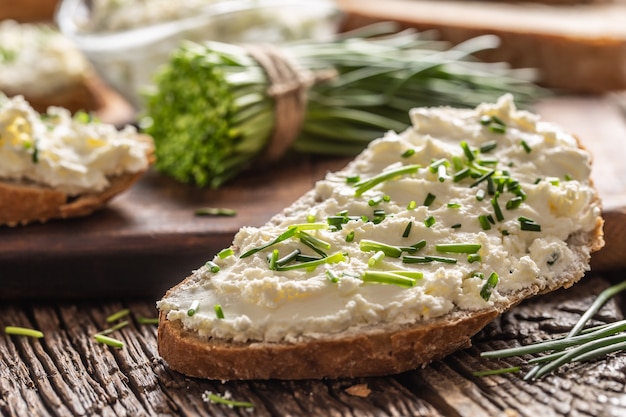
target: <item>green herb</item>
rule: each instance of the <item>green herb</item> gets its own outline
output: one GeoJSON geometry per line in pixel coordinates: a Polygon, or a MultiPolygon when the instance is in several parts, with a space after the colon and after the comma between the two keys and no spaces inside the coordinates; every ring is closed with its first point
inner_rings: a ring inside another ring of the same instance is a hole
{"type": "Polygon", "coordinates": [[[490,230],[491,228],[491,224],[489,220],[487,215],[479,215],[478,218],[478,220],[483,230],[490,230]]]}
{"type": "Polygon", "coordinates": [[[351,242],[353,241],[355,236],[355,232],[354,231],[350,231],[346,236],[345,240],[347,241],[345,242],[351,242]]]}
{"type": "Polygon", "coordinates": [[[140,316],[136,317],[137,322],[142,325],[158,325],[159,321],[159,317],[147,317],[140,316]]]}
{"type": "Polygon", "coordinates": [[[492,176],[495,174],[495,170],[491,170],[489,171],[478,178],[475,182],[470,185],[470,189],[471,188],[475,187],[484,181],[488,180],[492,176]]]}
{"type": "Polygon", "coordinates": [[[412,287],[416,284],[417,280],[424,276],[419,273],[415,272],[408,274],[403,271],[364,271],[360,278],[365,282],[370,283],[386,284],[395,285],[403,287],[412,287]]]}
{"type": "Polygon", "coordinates": [[[477,254],[469,254],[467,258],[467,259],[469,263],[480,262],[482,259],[481,255],[477,254]]]}
{"type": "Polygon", "coordinates": [[[218,252],[217,256],[221,259],[225,259],[233,255],[234,255],[234,250],[231,248],[226,248],[218,252]]]}
{"type": "Polygon", "coordinates": [[[473,243],[461,244],[452,243],[450,244],[436,244],[435,248],[438,252],[459,253],[473,254],[479,251],[481,247],[481,244],[471,244],[473,243]]]}
{"type": "Polygon", "coordinates": [[[482,288],[480,292],[481,297],[487,302],[490,298],[493,290],[497,284],[499,280],[499,277],[497,273],[493,272],[486,281],[482,288]]]}
{"type": "Polygon", "coordinates": [[[225,318],[223,310],[221,306],[222,305],[217,304],[215,305],[214,306],[214,310],[218,319],[223,319],[225,318]]]}
{"type": "Polygon", "coordinates": [[[526,153],[530,153],[532,150],[531,148],[526,141],[522,140],[520,142],[526,153]]]}
{"type": "Polygon", "coordinates": [[[438,181],[443,183],[448,176],[447,173],[447,169],[445,165],[440,165],[438,168],[438,181]]]}
{"type": "Polygon", "coordinates": [[[267,255],[268,264],[270,264],[268,266],[270,270],[277,270],[277,265],[279,258],[279,250],[275,249],[267,255]]]}
{"type": "Polygon", "coordinates": [[[299,269],[305,269],[314,270],[318,266],[325,264],[330,264],[335,263],[342,262],[346,260],[346,255],[341,252],[337,252],[337,253],[330,255],[327,257],[297,264],[293,264],[284,266],[278,266],[277,269],[279,271],[285,271],[299,269]]]}
{"type": "Polygon", "coordinates": [[[107,335],[112,333],[125,327],[129,324],[129,321],[125,320],[118,323],[113,326],[98,332],[98,334],[105,335],[107,335]]]}
{"type": "Polygon", "coordinates": [[[23,327],[15,326],[5,326],[4,330],[6,335],[11,335],[24,336],[36,338],[43,338],[44,336],[43,332],[33,329],[23,327]]]}
{"type": "Polygon", "coordinates": [[[491,200],[491,204],[494,210],[495,215],[497,220],[499,221],[503,221],[505,219],[498,201],[498,197],[496,194],[491,200]]]}
{"type": "Polygon", "coordinates": [[[471,170],[470,169],[466,167],[458,171],[454,174],[453,179],[454,182],[458,182],[466,178],[466,177],[470,176],[471,172],[471,170]]]}
{"type": "Polygon", "coordinates": [[[377,264],[382,261],[385,257],[385,253],[381,250],[379,251],[378,251],[368,259],[368,264],[371,268],[377,264]]]}
{"type": "Polygon", "coordinates": [[[518,208],[520,206],[524,199],[521,197],[515,197],[508,201],[507,200],[506,206],[505,206],[507,210],[512,210],[518,208]]]}
{"type": "Polygon", "coordinates": [[[360,250],[364,252],[375,251],[381,251],[387,256],[398,258],[402,255],[402,249],[396,246],[390,245],[383,243],[367,239],[362,239],[359,243],[360,250]]]}
{"type": "Polygon", "coordinates": [[[409,221],[406,226],[403,232],[402,236],[403,238],[407,238],[410,234],[410,233],[413,223],[412,221],[409,221]]]}
{"type": "Polygon", "coordinates": [[[351,184],[352,184],[356,183],[360,181],[360,176],[358,175],[353,175],[355,176],[350,176],[346,178],[346,183],[351,184]]]}
{"type": "Polygon", "coordinates": [[[462,207],[461,204],[452,202],[451,203],[447,203],[447,207],[450,208],[458,208],[462,207]]]}
{"type": "Polygon", "coordinates": [[[486,192],[482,189],[481,189],[477,191],[476,195],[476,199],[477,201],[481,201],[484,200],[486,192]]]}
{"type": "Polygon", "coordinates": [[[208,207],[204,207],[195,210],[195,215],[200,216],[227,216],[229,217],[236,216],[237,213],[235,209],[224,208],[208,207]]]}
{"type": "Polygon", "coordinates": [[[462,227],[462,224],[461,223],[458,223],[451,225],[451,228],[454,229],[458,229],[462,227]]]}
{"type": "Polygon", "coordinates": [[[361,181],[355,184],[356,188],[355,195],[358,196],[362,195],[365,192],[383,182],[388,181],[400,176],[405,175],[409,175],[417,173],[421,165],[413,165],[408,165],[398,168],[383,172],[367,180],[361,181]]]}
{"type": "Polygon", "coordinates": [[[481,153],[487,153],[493,150],[497,147],[497,142],[495,141],[489,141],[491,142],[487,142],[482,145],[481,145],[479,149],[481,153]]]}
{"type": "Polygon", "coordinates": [[[326,276],[328,280],[332,283],[338,283],[340,279],[338,275],[333,272],[329,270],[328,269],[325,273],[326,276]]]}
{"type": "MultiPolygon", "coordinates": [[[[526,72],[509,69],[495,63],[480,62],[472,54],[498,45],[494,36],[478,37],[452,47],[448,43],[432,41],[427,35],[408,31],[397,32],[398,25],[382,24],[341,36],[330,42],[314,43],[303,42],[285,43],[280,48],[299,68],[311,75],[305,79],[313,81],[308,91],[304,119],[291,147],[298,152],[343,155],[356,155],[370,142],[390,130],[402,132],[409,124],[408,109],[419,106],[450,105],[457,107],[473,107],[482,102],[492,102],[507,91],[513,93],[519,103],[533,101],[542,91],[530,82],[526,72]]],[[[140,124],[156,141],[156,169],[182,182],[218,187],[248,167],[272,146],[269,141],[275,129],[276,103],[266,72],[251,56],[251,47],[213,42],[198,43],[184,42],[170,55],[170,59],[156,75],[154,86],[145,96],[145,114],[140,124]]]]}
{"type": "Polygon", "coordinates": [[[409,149],[407,150],[401,154],[402,159],[403,158],[407,158],[413,156],[415,153],[416,152],[415,149],[409,149]]]}
{"type": "Polygon", "coordinates": [[[520,229],[524,231],[528,231],[539,232],[541,231],[541,226],[538,224],[534,222],[534,220],[527,218],[523,217],[519,217],[518,219],[520,223],[520,229]]]}
{"type": "Polygon", "coordinates": [[[236,401],[213,393],[209,391],[205,391],[202,395],[202,398],[204,402],[219,404],[225,405],[231,407],[254,408],[254,404],[250,402],[242,401],[236,401]]]}
{"type": "Polygon", "coordinates": [[[413,201],[413,200],[409,202],[407,206],[407,210],[411,210],[415,209],[417,205],[415,201],[413,201]]]}
{"type": "Polygon", "coordinates": [[[240,256],[240,258],[245,258],[253,254],[270,247],[278,243],[295,236],[298,230],[296,227],[290,227],[273,240],[266,244],[249,250],[240,256]]]}
{"type": "Polygon", "coordinates": [[[94,334],[94,339],[98,342],[112,347],[119,348],[123,348],[125,343],[117,339],[101,334],[96,334],[95,336],[94,334]]]}
{"type": "Polygon", "coordinates": [[[436,221],[435,217],[431,215],[432,216],[428,216],[424,221],[424,224],[429,228],[433,226],[436,222],[436,221]]]}
{"type": "Polygon", "coordinates": [[[189,316],[193,316],[197,311],[199,307],[199,302],[198,300],[194,300],[191,304],[187,311],[187,315],[189,316]]]}
{"type": "Polygon", "coordinates": [[[434,261],[439,262],[453,264],[457,264],[457,259],[453,258],[437,256],[416,256],[406,255],[402,257],[402,262],[410,264],[413,263],[429,263],[434,261]]]}
{"type": "Polygon", "coordinates": [[[122,309],[110,315],[105,319],[107,323],[111,323],[129,315],[130,311],[129,309],[122,309]]]}
{"type": "Polygon", "coordinates": [[[429,206],[433,203],[436,198],[436,196],[429,192],[425,198],[423,205],[425,206],[429,206]]]}
{"type": "Polygon", "coordinates": [[[210,260],[205,263],[205,267],[211,271],[209,272],[216,273],[220,271],[220,267],[214,262],[210,260]]]}
{"type": "Polygon", "coordinates": [[[473,372],[473,376],[480,377],[489,376],[507,373],[513,373],[521,371],[520,367],[516,366],[516,367],[501,368],[497,369],[482,371],[477,371],[473,372]]]}
{"type": "MultiPolygon", "coordinates": [[[[274,260],[275,265],[278,266],[282,266],[287,264],[297,259],[297,258],[301,253],[300,249],[296,249],[291,252],[282,258],[274,260]]],[[[277,253],[279,252],[275,250],[276,254],[277,253]]]]}

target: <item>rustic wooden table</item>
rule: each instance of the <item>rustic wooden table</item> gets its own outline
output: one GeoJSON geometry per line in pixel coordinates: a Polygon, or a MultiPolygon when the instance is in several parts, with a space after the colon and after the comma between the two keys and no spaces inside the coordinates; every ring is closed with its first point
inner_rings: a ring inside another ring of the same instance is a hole
{"type": "MultiPolygon", "coordinates": [[[[605,98],[570,98],[543,102],[538,109],[543,116],[573,130],[595,154],[594,177],[604,201],[607,218],[607,248],[594,257],[593,272],[574,288],[536,298],[507,313],[474,338],[474,346],[422,369],[395,376],[339,380],[223,382],[187,378],[168,369],[157,353],[155,326],[139,324],[137,317],[156,317],[155,299],[228,243],[240,225],[259,225],[311,187],[328,170],[340,169],[346,162],[345,158],[297,158],[270,171],[251,172],[220,190],[202,190],[181,186],[152,172],[102,212],[91,217],[14,229],[0,228],[0,326],[15,325],[41,329],[46,337],[39,339],[0,335],[0,416],[156,416],[160,415],[219,416],[249,415],[270,416],[522,416],[595,416],[626,415],[626,355],[616,354],[602,360],[567,367],[539,381],[523,381],[527,357],[496,361],[479,358],[482,351],[549,338],[568,329],[601,289],[625,278],[624,239],[626,208],[626,173],[622,159],[626,153],[626,121],[605,98]],[[113,334],[126,343],[120,350],[94,342],[93,335],[107,327],[105,317],[124,308],[130,309],[129,325],[113,334]],[[234,399],[253,402],[253,411],[206,403],[201,395],[206,391],[231,394],[234,399]],[[206,218],[194,216],[193,209],[204,206],[225,206],[238,210],[235,217],[206,218]],[[522,365],[522,373],[478,378],[471,372],[511,365],[522,365]]],[[[620,298],[611,301],[594,319],[596,323],[622,319],[625,305],[620,298]]]]}

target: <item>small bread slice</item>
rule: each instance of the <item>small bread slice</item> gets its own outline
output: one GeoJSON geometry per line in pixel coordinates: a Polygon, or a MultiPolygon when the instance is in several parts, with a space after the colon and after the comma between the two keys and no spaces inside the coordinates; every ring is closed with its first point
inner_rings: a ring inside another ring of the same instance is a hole
{"type": "Polygon", "coordinates": [[[511,96],[504,96],[495,104],[484,104],[468,111],[448,108],[414,109],[411,114],[414,126],[401,134],[392,133],[374,142],[342,171],[328,174],[317,186],[260,228],[242,228],[230,246],[165,294],[159,302],[158,350],[170,368],[189,376],[222,380],[339,378],[395,374],[414,369],[470,345],[472,337],[498,315],[531,296],[569,287],[581,279],[589,268],[590,254],[604,246],[600,202],[589,178],[590,158],[573,136],[514,107],[511,96]],[[489,179],[462,177],[463,168],[483,164],[499,167],[487,176],[511,185],[483,199],[474,198],[481,188],[488,191],[489,179]],[[310,234],[329,251],[325,259],[335,258],[333,262],[310,264],[310,234]],[[305,260],[281,263],[294,248],[309,256],[305,260]],[[520,205],[505,206],[507,193],[524,197],[520,205]],[[494,144],[501,147],[496,163],[487,157],[494,144]],[[368,209],[385,208],[388,212],[364,218],[368,209]],[[379,174],[392,173],[383,180],[367,183],[379,174]],[[475,213],[483,213],[488,224],[481,223],[475,213]],[[558,180],[553,174],[568,171],[558,180]],[[348,212],[335,214],[348,204],[348,212]],[[347,186],[358,175],[361,181],[347,186]],[[514,187],[518,180],[524,191],[514,187]],[[326,221],[336,227],[322,227],[326,221]],[[454,250],[446,244],[461,245],[454,250]],[[535,212],[535,220],[526,217],[535,212]]]}
{"type": "MultiPolygon", "coordinates": [[[[58,174],[57,183],[45,182],[51,175],[40,174],[38,178],[31,170],[23,175],[13,172],[9,176],[0,168],[0,224],[12,227],[37,222],[45,222],[52,219],[63,219],[88,215],[105,206],[107,202],[130,187],[147,171],[154,161],[154,145],[151,137],[138,133],[131,127],[125,133],[125,143],[117,146],[115,158],[124,159],[120,154],[131,154],[130,148],[134,148],[133,164],[132,169],[119,164],[113,168],[109,166],[109,172],[103,174],[106,178],[97,186],[90,187],[88,182],[84,182],[80,177],[87,174],[90,169],[100,169],[95,166],[85,166],[86,172],[82,173],[78,170],[73,173],[78,179],[74,182],[87,184],[81,189],[74,184],[64,186],[62,176],[67,174],[58,174]]],[[[0,160],[16,160],[28,167],[44,164],[46,158],[57,159],[62,151],[49,155],[40,152],[39,161],[35,162],[28,152],[32,152],[31,135],[25,134],[12,139],[8,136],[3,140],[18,143],[16,147],[0,142],[0,160]],[[20,141],[28,146],[20,150],[20,141]]],[[[10,110],[0,109],[0,129],[5,130],[14,120],[29,120],[28,131],[38,129],[32,125],[42,123],[38,115],[20,95],[10,99],[4,98],[6,106],[16,106],[10,110]],[[8,117],[6,112],[13,112],[19,116],[8,117]]],[[[102,125],[90,133],[94,136],[85,134],[76,141],[80,146],[89,141],[103,143],[119,134],[115,127],[97,122],[87,122],[102,125]]],[[[59,108],[62,129],[71,129],[81,123],[73,121],[66,110],[59,108]]],[[[48,139],[39,137],[40,142],[48,139]]]]}

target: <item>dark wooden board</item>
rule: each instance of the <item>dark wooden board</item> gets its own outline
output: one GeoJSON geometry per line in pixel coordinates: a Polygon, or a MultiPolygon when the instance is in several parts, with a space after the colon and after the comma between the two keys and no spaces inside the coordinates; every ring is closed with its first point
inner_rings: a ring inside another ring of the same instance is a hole
{"type": "MultiPolygon", "coordinates": [[[[551,338],[568,330],[588,306],[596,294],[610,283],[599,276],[589,276],[574,287],[528,301],[496,320],[474,338],[474,347],[456,353],[425,368],[390,377],[328,380],[223,382],[188,378],[169,369],[157,352],[155,326],[137,324],[135,316],[156,316],[153,300],[123,300],[79,302],[7,302],[0,304],[0,326],[17,325],[41,329],[45,335],[43,340],[0,334],[0,415],[7,417],[56,416],[260,416],[335,416],[339,417],[428,416],[476,417],[499,416],[622,416],[626,407],[626,355],[620,353],[603,360],[568,366],[538,381],[523,381],[523,375],[530,368],[525,363],[530,357],[495,360],[480,359],[479,352],[551,338]],[[105,317],[123,308],[131,309],[130,325],[111,335],[125,342],[125,348],[117,349],[96,343],[92,336],[107,327],[105,317]],[[255,412],[202,402],[202,394],[206,391],[222,394],[229,392],[234,399],[253,402],[255,412]],[[521,364],[523,373],[477,378],[472,372],[521,364]],[[363,397],[350,394],[349,387],[363,385],[370,392],[363,397]]],[[[623,318],[625,305],[621,299],[613,299],[597,314],[592,324],[607,323],[623,318]]]]}
{"type": "MultiPolygon", "coordinates": [[[[151,171],[133,188],[113,201],[108,208],[87,218],[57,221],[14,228],[0,227],[0,299],[51,297],[105,297],[150,296],[156,298],[231,242],[234,235],[241,226],[259,226],[310,189],[327,171],[340,169],[348,162],[347,158],[294,156],[275,166],[248,172],[219,190],[203,189],[182,185],[151,171]],[[239,213],[234,217],[198,217],[194,215],[195,209],[204,206],[233,208],[239,213]]],[[[543,101],[536,107],[546,120],[557,122],[580,137],[583,144],[593,152],[595,159],[593,177],[603,199],[607,225],[606,229],[607,247],[592,258],[594,270],[606,270],[626,267],[626,260],[623,256],[626,245],[626,165],[622,160],[626,154],[626,120],[611,100],[600,97],[561,97],[543,101]]]]}

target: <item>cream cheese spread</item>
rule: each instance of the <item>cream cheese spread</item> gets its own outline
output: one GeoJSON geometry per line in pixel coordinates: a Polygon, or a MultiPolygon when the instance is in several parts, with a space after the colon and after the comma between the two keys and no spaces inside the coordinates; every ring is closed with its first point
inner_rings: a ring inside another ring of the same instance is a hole
{"type": "Polygon", "coordinates": [[[53,188],[71,195],[75,195],[88,191],[101,191],[109,185],[109,177],[127,173],[132,173],[145,170],[149,163],[147,154],[149,143],[138,140],[136,129],[130,125],[119,131],[112,125],[91,120],[85,112],[72,116],[68,110],[58,107],[50,107],[45,115],[37,113],[21,95],[9,98],[0,95],[0,180],[32,183],[53,188]]]}
{"type": "Polygon", "coordinates": [[[91,69],[86,59],[69,39],[50,26],[42,24],[19,23],[11,20],[0,21],[0,90],[12,95],[19,94],[41,96],[57,92],[82,81],[85,76],[91,69]]]}
{"type": "Polygon", "coordinates": [[[511,292],[536,284],[543,288],[576,260],[566,241],[572,234],[593,231],[601,211],[590,183],[590,155],[579,148],[574,137],[528,112],[516,109],[511,95],[504,95],[496,104],[482,104],[475,109],[417,108],[411,111],[412,127],[399,134],[391,132],[377,140],[342,171],[329,174],[314,187],[314,204],[299,201],[263,227],[243,227],[236,235],[230,250],[224,250],[157,303],[169,320],[180,320],[186,328],[194,329],[199,335],[239,342],[262,341],[274,342],[307,340],[389,324],[409,324],[447,314],[454,310],[474,311],[491,306],[511,292]],[[299,256],[287,262],[289,255],[300,252],[299,256]]]}

